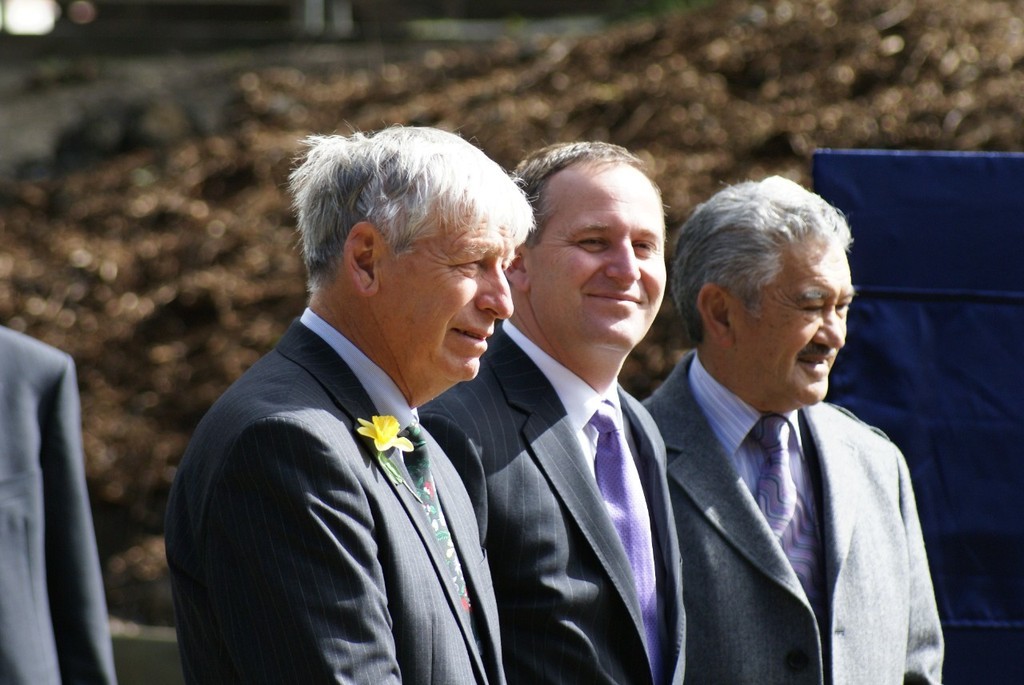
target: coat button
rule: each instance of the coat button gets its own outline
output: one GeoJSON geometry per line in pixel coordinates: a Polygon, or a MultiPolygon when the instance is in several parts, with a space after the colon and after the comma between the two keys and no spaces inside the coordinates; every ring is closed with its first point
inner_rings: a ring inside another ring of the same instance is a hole
{"type": "Polygon", "coordinates": [[[809,664],[809,658],[806,652],[800,649],[793,649],[786,654],[786,663],[789,668],[795,671],[800,671],[805,669],[809,664]]]}

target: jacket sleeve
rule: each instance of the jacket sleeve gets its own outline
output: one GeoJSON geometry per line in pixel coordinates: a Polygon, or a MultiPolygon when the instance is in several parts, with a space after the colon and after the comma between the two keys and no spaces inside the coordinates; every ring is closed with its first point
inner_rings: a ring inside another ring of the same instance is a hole
{"type": "Polygon", "coordinates": [[[62,681],[66,683],[114,684],[115,679],[107,610],[89,500],[86,485],[81,430],[80,403],[74,362],[64,354],[63,363],[43,397],[40,408],[41,436],[40,462],[43,478],[45,522],[45,551],[48,593],[62,681]]]}
{"type": "Polygon", "coordinates": [[[922,684],[937,685],[943,681],[941,677],[944,649],[941,627],[918,514],[908,468],[903,456],[899,454],[900,504],[907,540],[910,587],[910,613],[908,625],[907,661],[904,680],[906,684],[922,684]]]}

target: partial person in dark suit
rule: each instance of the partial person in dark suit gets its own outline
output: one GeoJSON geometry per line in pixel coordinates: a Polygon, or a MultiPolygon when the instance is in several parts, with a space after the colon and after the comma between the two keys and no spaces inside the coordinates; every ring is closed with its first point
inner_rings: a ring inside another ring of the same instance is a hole
{"type": "Polygon", "coordinates": [[[845,218],[820,197],[785,179],[775,177],[725,188],[697,209],[680,230],[671,279],[672,293],[695,351],[687,354],[645,404],[661,428],[668,451],[668,478],[683,556],[685,606],[687,615],[687,683],[769,683],[863,685],[940,682],[944,645],[908,469],[900,450],[881,433],[825,401],[830,369],[845,341],[847,312],[854,295],[846,254],[852,239],[845,218]]]}
{"type": "Polygon", "coordinates": [[[0,327],[0,684],[9,685],[111,684],[116,682],[106,603],[85,477],[79,397],[75,366],[68,354],[5,327],[0,327]]]}
{"type": "Polygon", "coordinates": [[[474,377],[496,321],[508,317],[512,305],[503,270],[533,224],[527,201],[514,182],[479,150],[457,136],[434,129],[392,127],[370,135],[311,137],[305,157],[290,178],[310,293],[309,306],[273,349],[229,388],[201,421],[183,458],[171,490],[166,520],[167,549],[185,677],[189,683],[459,683],[503,683],[497,616],[490,575],[467,494],[441,448],[417,426],[417,408],[453,384],[474,377]]]}
{"type": "Polygon", "coordinates": [[[538,226],[507,271],[516,312],[496,336],[476,380],[457,386],[424,409],[424,421],[448,452],[471,492],[495,579],[507,675],[510,683],[566,685],[680,683],[683,677],[682,646],[684,633],[678,548],[665,485],[663,443],[648,413],[616,381],[625,358],[647,332],[661,305],[665,281],[663,207],[659,190],[647,174],[643,162],[621,146],[586,142],[554,145],[531,154],[516,167],[533,205],[538,226]],[[605,428],[594,417],[600,408],[610,414],[605,428]]]}

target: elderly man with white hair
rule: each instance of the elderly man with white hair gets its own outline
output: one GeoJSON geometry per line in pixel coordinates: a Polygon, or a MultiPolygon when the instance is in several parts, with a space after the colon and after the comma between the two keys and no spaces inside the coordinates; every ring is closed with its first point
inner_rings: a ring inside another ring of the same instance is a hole
{"type": "Polygon", "coordinates": [[[185,678],[188,683],[449,683],[485,685],[504,682],[495,598],[471,503],[447,455],[418,424],[417,408],[457,382],[473,378],[496,322],[511,315],[512,303],[504,269],[534,224],[529,204],[516,183],[478,149],[457,136],[434,129],[393,127],[370,135],[313,137],[291,180],[310,293],[308,306],[275,347],[223,394],[198,425],[175,478],[167,511],[167,550],[185,678]]]}

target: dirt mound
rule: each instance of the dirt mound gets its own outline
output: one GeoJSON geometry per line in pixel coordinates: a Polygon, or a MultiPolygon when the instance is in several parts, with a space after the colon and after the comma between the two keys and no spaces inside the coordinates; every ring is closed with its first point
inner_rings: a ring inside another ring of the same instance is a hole
{"type": "MultiPolygon", "coordinates": [[[[777,0],[760,3],[734,0],[687,14],[629,23],[589,37],[500,42],[483,48],[437,48],[418,59],[371,70],[346,69],[321,73],[285,65],[239,72],[229,84],[224,133],[156,147],[139,148],[58,180],[0,185],[0,320],[69,351],[79,363],[89,478],[114,615],[152,623],[171,623],[160,535],[166,492],[195,422],[225,387],[272,345],[304,303],[303,280],[284,183],[300,138],[310,132],[344,132],[396,123],[431,125],[461,132],[507,167],[538,144],[571,139],[609,139],[651,158],[664,194],[672,227],[722,184],[776,172],[808,185],[811,152],[820,147],[1019,151],[1024,149],[1024,3],[965,0],[777,0]]],[[[685,345],[668,305],[648,339],[631,355],[623,383],[642,397],[664,376],[685,345]]]]}

